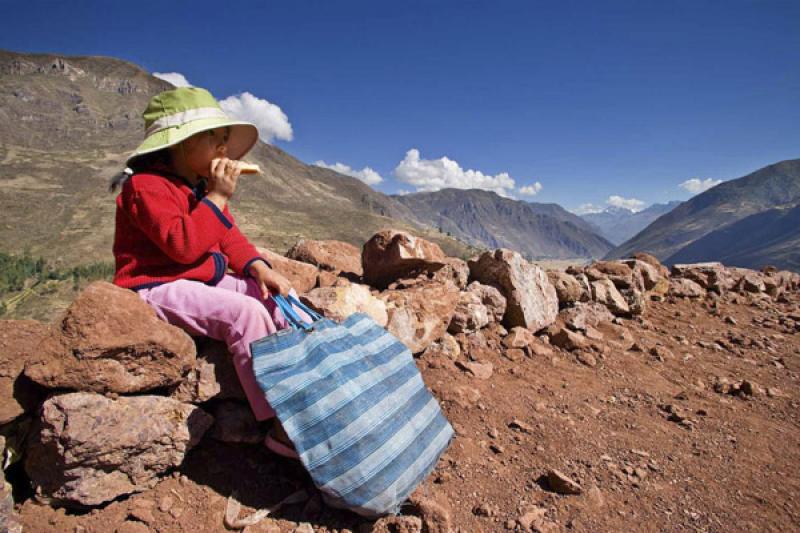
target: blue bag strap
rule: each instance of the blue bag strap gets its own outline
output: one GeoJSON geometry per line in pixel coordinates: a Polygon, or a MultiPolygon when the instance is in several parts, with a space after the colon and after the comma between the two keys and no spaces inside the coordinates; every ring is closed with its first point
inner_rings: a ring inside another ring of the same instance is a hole
{"type": "Polygon", "coordinates": [[[311,326],[302,320],[282,295],[273,295],[273,299],[292,329],[309,329],[311,326]]]}
{"type": "Polygon", "coordinates": [[[324,317],[318,313],[314,310],[304,304],[297,298],[293,295],[289,294],[285,299],[296,307],[310,316],[314,321],[319,320],[324,317]]]}
{"type": "Polygon", "coordinates": [[[313,321],[320,320],[322,316],[310,309],[293,296],[289,295],[287,298],[279,294],[273,295],[273,299],[293,329],[297,329],[301,328],[307,330],[311,328],[312,324],[305,322],[297,313],[292,306],[292,303],[311,317],[313,321]]]}

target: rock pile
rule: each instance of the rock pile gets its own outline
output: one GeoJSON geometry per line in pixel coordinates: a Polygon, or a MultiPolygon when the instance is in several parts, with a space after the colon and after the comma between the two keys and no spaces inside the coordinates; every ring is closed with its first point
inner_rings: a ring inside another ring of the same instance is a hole
{"type": "MultiPolygon", "coordinates": [[[[768,268],[758,271],[727,267],[716,262],[674,266],[670,271],[646,253],[620,261],[600,261],[559,271],[546,271],[508,249],[489,250],[467,261],[446,256],[437,245],[398,230],[385,230],[372,237],[361,249],[336,241],[300,241],[285,257],[264,251],[273,266],[291,280],[303,300],[325,316],[338,321],[355,312],[364,312],[406,344],[422,365],[454,372],[475,383],[491,383],[497,376],[499,356],[513,363],[529,359],[564,357],[591,372],[619,350],[637,350],[659,362],[680,356],[658,346],[637,346],[624,325],[632,320],[646,328],[643,316],[653,301],[701,300],[711,309],[719,298],[741,299],[757,306],[800,290],[800,275],[768,268]]],[[[252,418],[225,345],[209,339],[193,339],[181,330],[163,322],[135,293],[98,281],[85,289],[74,301],[60,322],[48,326],[30,321],[0,321],[0,430],[32,422],[23,464],[39,499],[74,508],[96,507],[120,497],[149,489],[184,460],[188,452],[205,438],[236,444],[258,444],[264,439],[263,427],[252,418]]],[[[448,515],[436,506],[417,504],[421,518],[388,519],[375,526],[386,530],[427,528],[428,515],[448,515]]],[[[760,319],[760,325],[791,333],[800,331],[800,317],[796,313],[760,319]]],[[[466,406],[481,403],[479,390],[461,386],[442,393],[442,399],[466,406]]],[[[718,380],[713,387],[722,394],[757,395],[761,389],[749,382],[718,380]]],[[[13,531],[14,517],[7,483],[0,477],[0,524],[13,531]]],[[[578,494],[582,487],[555,470],[547,475],[548,483],[558,492],[578,494]]],[[[742,339],[730,338],[716,340],[716,347],[735,349],[742,339]]],[[[492,452],[501,455],[504,449],[496,445],[492,452]]]]}

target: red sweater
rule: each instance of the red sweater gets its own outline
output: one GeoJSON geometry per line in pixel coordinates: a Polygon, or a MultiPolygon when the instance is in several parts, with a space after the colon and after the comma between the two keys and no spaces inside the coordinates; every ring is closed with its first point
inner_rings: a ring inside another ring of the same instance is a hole
{"type": "Polygon", "coordinates": [[[198,280],[209,285],[216,285],[229,267],[238,275],[249,275],[248,268],[253,261],[260,260],[271,266],[239,230],[227,206],[222,211],[204,196],[205,190],[193,189],[184,178],[164,172],[135,174],[125,182],[116,200],[116,223],[113,249],[117,270],[113,282],[121,287],[137,290],[180,279],[198,280]]]}

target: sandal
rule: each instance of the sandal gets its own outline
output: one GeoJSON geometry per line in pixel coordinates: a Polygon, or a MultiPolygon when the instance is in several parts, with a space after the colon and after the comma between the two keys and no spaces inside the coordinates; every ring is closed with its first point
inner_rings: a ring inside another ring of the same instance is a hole
{"type": "Polygon", "coordinates": [[[275,430],[275,426],[273,426],[268,433],[264,441],[264,445],[271,451],[277,454],[288,458],[299,459],[299,455],[293,446],[290,444],[278,439],[274,434],[275,430]]]}

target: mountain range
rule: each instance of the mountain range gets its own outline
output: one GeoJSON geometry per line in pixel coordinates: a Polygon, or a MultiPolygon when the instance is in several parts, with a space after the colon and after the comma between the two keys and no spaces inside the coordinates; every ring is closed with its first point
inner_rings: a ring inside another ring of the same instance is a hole
{"type": "Polygon", "coordinates": [[[723,260],[730,265],[756,267],[769,264],[788,269],[800,262],[800,249],[797,245],[797,229],[790,226],[796,218],[796,208],[800,202],[800,158],[772,164],[740,178],[723,182],[683,203],[659,218],[635,236],[607,254],[608,259],[626,257],[638,251],[649,252],[668,264],[679,262],[705,260],[723,260]]]}
{"type": "Polygon", "coordinates": [[[504,198],[491,191],[472,189],[466,190],[449,188],[437,191],[394,196],[392,198],[409,208],[420,221],[458,238],[477,247],[492,248],[504,247],[516,250],[531,259],[563,259],[601,257],[613,247],[612,243],[597,234],[587,222],[556,204],[548,203],[534,203],[504,198]]]}
{"type": "Polygon", "coordinates": [[[582,219],[588,222],[597,232],[615,245],[619,245],[634,236],[662,215],[669,212],[682,202],[672,201],[665,204],[654,204],[640,211],[635,211],[624,207],[610,206],[599,212],[588,213],[580,215],[582,219]]]}

